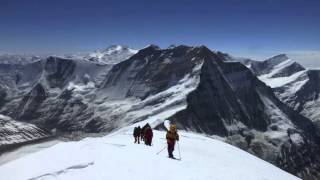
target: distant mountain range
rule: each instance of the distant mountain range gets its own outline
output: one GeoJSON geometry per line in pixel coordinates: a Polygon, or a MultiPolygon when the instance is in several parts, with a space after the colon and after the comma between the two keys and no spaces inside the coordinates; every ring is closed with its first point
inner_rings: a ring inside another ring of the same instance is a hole
{"type": "Polygon", "coordinates": [[[82,59],[91,61],[103,64],[116,64],[121,62],[122,61],[127,59],[133,55],[138,52],[138,50],[132,49],[127,46],[116,45],[112,45],[107,48],[103,49],[100,49],[93,52],[92,53],[80,54],[75,55],[75,54],[63,56],[66,58],[77,59],[82,59]]]}
{"type": "Polygon", "coordinates": [[[0,54],[0,63],[3,64],[26,64],[40,60],[40,59],[44,57],[32,55],[25,55],[9,54],[0,54]]]}
{"type": "Polygon", "coordinates": [[[307,111],[313,115],[309,117],[304,109],[308,107],[316,108],[312,102],[318,98],[317,77],[313,71],[306,70],[300,65],[290,60],[283,54],[265,61],[260,62],[247,59],[240,62],[236,59],[229,55],[218,51],[212,51],[204,46],[192,47],[183,45],[162,49],[153,44],[137,51],[124,46],[113,46],[105,50],[100,50],[92,54],[81,56],[57,57],[51,56],[27,63],[0,63],[0,113],[17,121],[35,125],[44,132],[70,132],[74,131],[91,132],[110,132],[143,120],[149,120],[152,126],[161,129],[162,122],[166,119],[174,120],[180,129],[219,136],[226,141],[276,165],[281,168],[304,179],[320,179],[320,132],[315,125],[316,119],[311,118],[316,111],[307,111]]]}
{"type": "MultiPolygon", "coordinates": [[[[55,57],[57,57],[71,59],[78,59],[92,61],[97,63],[106,64],[115,64],[127,59],[134,54],[138,52],[138,50],[132,49],[127,46],[116,45],[112,45],[107,48],[103,49],[100,49],[93,52],[87,53],[80,53],[61,55],[55,57]]],[[[28,54],[28,55],[6,54],[0,54],[0,63],[3,64],[26,64],[47,58],[49,56],[39,56],[28,54]]]]}

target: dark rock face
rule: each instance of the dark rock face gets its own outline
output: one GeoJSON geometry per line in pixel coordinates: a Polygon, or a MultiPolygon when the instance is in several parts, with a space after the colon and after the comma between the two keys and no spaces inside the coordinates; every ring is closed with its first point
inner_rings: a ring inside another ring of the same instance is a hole
{"type": "MultiPolygon", "coordinates": [[[[260,96],[266,92],[259,90],[264,88],[269,93],[269,89],[260,82],[249,70],[239,63],[227,63],[219,65],[212,60],[209,60],[204,63],[202,70],[200,83],[197,89],[188,96],[188,108],[184,111],[177,114],[177,116],[182,116],[183,121],[179,122],[183,126],[186,128],[198,127],[191,122],[201,122],[202,126],[196,129],[206,133],[225,136],[240,132],[242,127],[236,124],[239,122],[247,127],[261,131],[266,131],[268,126],[270,123],[270,118],[265,110],[265,105],[260,96]],[[231,126],[234,125],[238,129],[227,130],[227,126],[231,126]]],[[[271,97],[273,98],[271,91],[271,97]]]]}
{"type": "Polygon", "coordinates": [[[309,101],[314,101],[318,99],[319,99],[320,89],[320,71],[318,70],[309,70],[307,73],[309,80],[302,86],[300,90],[296,92],[294,102],[295,104],[299,104],[299,107],[296,109],[300,112],[302,109],[305,103],[309,101]]]}
{"type": "Polygon", "coordinates": [[[319,133],[320,131],[320,118],[319,120],[320,115],[318,110],[320,107],[319,99],[320,91],[320,70],[310,70],[306,71],[306,76],[300,78],[302,79],[297,79],[297,82],[302,81],[307,81],[293,94],[287,93],[285,88],[283,87],[275,88],[274,91],[279,94],[286,94],[281,99],[287,104],[303,115],[310,118],[314,123],[316,126],[318,130],[319,133]]]}
{"type": "Polygon", "coordinates": [[[315,179],[319,178],[320,147],[319,145],[320,139],[314,126],[310,120],[298,114],[282,103],[277,99],[270,88],[256,78],[246,67],[239,63],[215,63],[215,60],[209,60],[204,63],[202,68],[199,87],[196,90],[188,95],[188,105],[187,109],[179,112],[173,117],[180,127],[189,130],[193,130],[204,133],[222,136],[226,136],[229,142],[246,150],[276,165],[289,172],[300,176],[305,179],[315,179]],[[290,136],[296,133],[302,140],[302,145],[292,141],[290,136]],[[292,129],[283,129],[282,124],[293,123],[294,133],[291,133],[292,129]],[[280,133],[283,131],[281,138],[277,137],[272,137],[272,133],[280,133]],[[273,149],[276,147],[280,149],[269,152],[264,148],[273,149]],[[264,136],[264,140],[257,138],[257,136],[264,136]],[[237,136],[241,137],[238,140],[233,138],[237,136]],[[271,111],[277,111],[281,113],[277,114],[271,111]]]}
{"type": "Polygon", "coordinates": [[[46,91],[42,85],[41,84],[37,84],[22,100],[19,105],[18,110],[15,114],[16,116],[15,118],[19,120],[29,121],[38,117],[39,117],[39,115],[37,111],[39,108],[42,102],[46,99],[47,95],[46,91]]]}
{"type": "Polygon", "coordinates": [[[276,162],[277,165],[288,172],[296,175],[302,178],[303,179],[314,180],[319,179],[320,176],[319,171],[320,168],[319,163],[320,159],[319,154],[319,147],[312,142],[311,143],[307,141],[305,143],[299,144],[298,145],[289,141],[289,142],[284,143],[281,147],[281,156],[277,157],[276,162]]]}
{"type": "Polygon", "coordinates": [[[48,82],[50,87],[53,88],[57,87],[61,88],[65,86],[68,82],[68,80],[73,79],[74,72],[76,64],[74,61],[70,60],[63,59],[59,59],[55,57],[49,57],[46,62],[44,68],[47,73],[46,79],[48,82]]]}
{"type": "Polygon", "coordinates": [[[213,61],[207,60],[204,64],[202,70],[200,83],[197,89],[188,96],[188,106],[186,110],[178,113],[176,117],[181,120],[179,122],[184,128],[189,129],[195,130],[206,133],[211,134],[216,134],[222,136],[226,136],[229,132],[224,124],[225,123],[232,124],[234,119],[246,119],[245,114],[238,103],[237,98],[233,92],[232,88],[228,84],[228,83],[221,73],[221,71],[213,61]],[[223,121],[224,118],[227,121],[223,121]]]}
{"type": "Polygon", "coordinates": [[[7,94],[6,90],[0,86],[0,109],[5,103],[5,101],[7,94]]]}
{"type": "Polygon", "coordinates": [[[151,95],[153,95],[165,90],[176,84],[198,64],[207,56],[212,56],[213,54],[210,50],[204,47],[196,48],[191,48],[187,46],[178,46],[172,49],[161,50],[157,47],[151,46],[140,51],[129,59],[114,66],[103,83],[102,90],[109,93],[111,98],[116,98],[137,97],[143,99],[151,95]]]}
{"type": "Polygon", "coordinates": [[[283,70],[277,73],[272,76],[273,78],[280,77],[285,77],[290,76],[297,72],[304,70],[305,70],[304,67],[303,67],[299,64],[295,62],[293,63],[289,66],[286,67],[282,69],[283,70]]]}

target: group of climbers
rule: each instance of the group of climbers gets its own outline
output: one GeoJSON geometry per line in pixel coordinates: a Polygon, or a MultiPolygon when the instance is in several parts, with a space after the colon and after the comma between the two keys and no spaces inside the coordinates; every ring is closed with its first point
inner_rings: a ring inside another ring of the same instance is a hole
{"type": "MultiPolygon", "coordinates": [[[[146,125],[141,128],[140,127],[140,126],[134,128],[133,137],[134,135],[134,143],[136,143],[140,144],[140,139],[144,141],[146,145],[151,146],[152,144],[153,132],[151,126],[147,123],[146,125]]],[[[173,153],[176,141],[179,141],[179,136],[177,132],[177,129],[175,124],[170,124],[169,130],[167,130],[166,137],[167,142],[167,146],[168,154],[169,158],[173,158],[174,159],[173,153]]]]}
{"type": "Polygon", "coordinates": [[[140,139],[145,142],[146,145],[151,146],[152,144],[153,132],[151,126],[147,123],[146,125],[141,128],[140,127],[140,126],[134,128],[134,130],[133,135],[135,139],[134,143],[136,143],[140,144],[140,139]]]}

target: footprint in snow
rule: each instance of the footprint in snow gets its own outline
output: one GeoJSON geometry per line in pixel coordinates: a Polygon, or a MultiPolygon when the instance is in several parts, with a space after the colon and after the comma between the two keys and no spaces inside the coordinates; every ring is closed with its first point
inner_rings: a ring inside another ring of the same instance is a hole
{"type": "Polygon", "coordinates": [[[89,162],[89,163],[74,165],[62,170],[61,170],[51,173],[44,174],[36,177],[30,178],[27,180],[38,180],[48,177],[56,177],[60,175],[69,172],[67,171],[82,169],[89,167],[89,166],[94,165],[94,162],[89,162]]]}
{"type": "Polygon", "coordinates": [[[105,143],[105,144],[114,146],[119,147],[124,147],[127,146],[123,144],[109,143],[105,143]]]}

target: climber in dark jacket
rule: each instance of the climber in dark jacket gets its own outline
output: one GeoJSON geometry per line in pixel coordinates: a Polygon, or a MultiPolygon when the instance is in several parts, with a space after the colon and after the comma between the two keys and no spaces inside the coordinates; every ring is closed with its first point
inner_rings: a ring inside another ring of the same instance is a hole
{"type": "Polygon", "coordinates": [[[144,135],[145,135],[145,131],[147,127],[151,127],[148,123],[142,127],[141,130],[141,139],[144,141],[145,140],[144,135]]]}
{"type": "Polygon", "coordinates": [[[143,128],[144,130],[143,135],[144,133],[144,140],[145,144],[151,146],[152,143],[153,133],[151,126],[147,123],[143,128]]]}
{"type": "Polygon", "coordinates": [[[179,141],[179,136],[177,132],[176,125],[171,123],[170,128],[167,132],[166,136],[168,147],[168,152],[169,158],[174,158],[173,153],[176,140],[177,141],[179,141]]]}
{"type": "Polygon", "coordinates": [[[136,127],[134,129],[133,135],[135,139],[134,143],[136,143],[140,144],[140,140],[141,130],[140,126],[136,127]]]}

